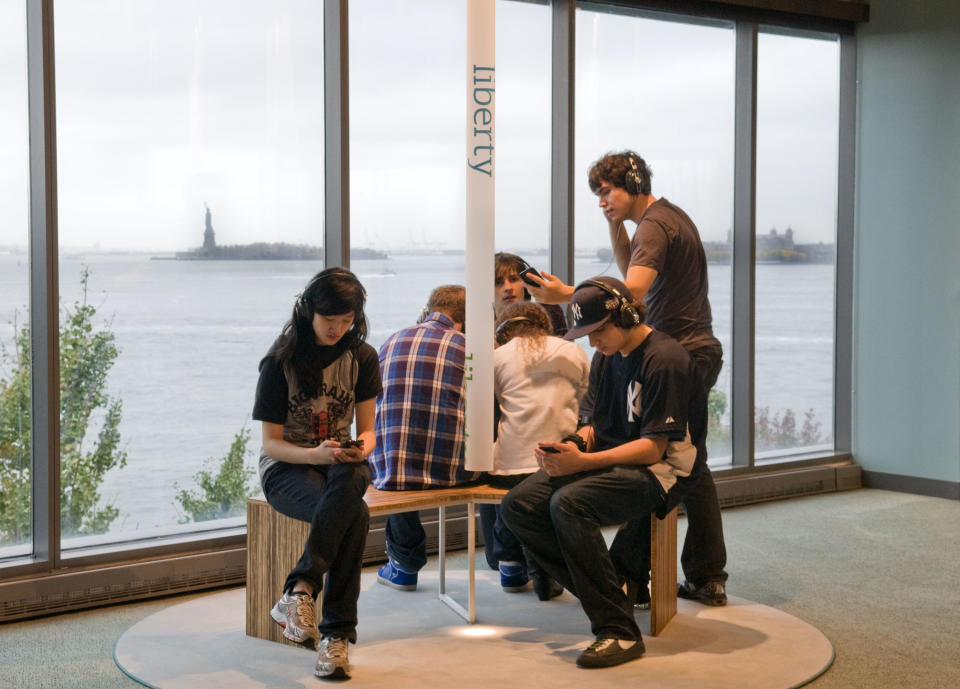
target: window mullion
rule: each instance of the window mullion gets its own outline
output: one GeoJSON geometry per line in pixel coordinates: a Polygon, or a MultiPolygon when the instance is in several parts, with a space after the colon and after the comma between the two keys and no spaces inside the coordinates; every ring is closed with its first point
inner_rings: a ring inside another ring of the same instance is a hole
{"type": "Polygon", "coordinates": [[[567,284],[574,280],[574,195],[573,183],[574,152],[575,60],[576,20],[574,0],[554,0],[551,4],[552,20],[552,61],[551,94],[552,102],[551,167],[550,271],[567,284]]]}
{"type": "Polygon", "coordinates": [[[840,36],[839,122],[836,257],[834,359],[835,363],[834,386],[834,447],[837,452],[850,452],[852,448],[852,429],[853,275],[856,118],[856,40],[854,36],[840,36]]]}
{"type": "Polygon", "coordinates": [[[348,0],[324,0],[324,200],[324,263],[326,267],[337,266],[349,267],[350,255],[349,113],[348,32],[348,0]]]}
{"type": "Polygon", "coordinates": [[[754,461],[754,373],[755,231],[757,72],[757,24],[738,22],[736,26],[734,176],[734,221],[732,271],[732,356],[731,395],[732,458],[734,466],[752,466],[754,461]]]}
{"type": "Polygon", "coordinates": [[[53,10],[53,0],[27,0],[27,54],[29,119],[30,196],[30,282],[32,469],[31,473],[33,557],[35,561],[45,561],[50,568],[57,568],[60,558],[59,354],[56,153],[53,10]]]}

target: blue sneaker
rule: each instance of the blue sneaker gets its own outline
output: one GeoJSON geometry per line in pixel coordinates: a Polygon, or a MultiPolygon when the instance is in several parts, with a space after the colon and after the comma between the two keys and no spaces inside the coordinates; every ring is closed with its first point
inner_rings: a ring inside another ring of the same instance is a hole
{"type": "Polygon", "coordinates": [[[524,591],[529,581],[529,577],[526,568],[523,564],[516,562],[508,562],[502,561],[499,563],[500,581],[503,591],[512,593],[524,591]]]}
{"type": "Polygon", "coordinates": [[[399,567],[396,562],[391,559],[378,570],[377,582],[399,590],[408,591],[414,591],[417,587],[418,573],[405,571],[399,567]]]}

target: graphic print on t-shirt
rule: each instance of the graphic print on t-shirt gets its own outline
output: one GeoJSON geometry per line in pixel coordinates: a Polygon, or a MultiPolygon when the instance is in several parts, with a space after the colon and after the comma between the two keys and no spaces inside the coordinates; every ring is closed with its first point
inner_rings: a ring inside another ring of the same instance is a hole
{"type": "Polygon", "coordinates": [[[627,386],[626,395],[627,420],[632,423],[640,419],[642,415],[642,401],[641,397],[642,389],[642,384],[638,381],[633,381],[627,386]]]}
{"type": "Polygon", "coordinates": [[[314,447],[328,439],[342,441],[350,438],[350,426],[353,420],[354,394],[357,373],[354,358],[351,352],[347,352],[323,370],[323,378],[318,388],[316,397],[298,389],[295,377],[288,377],[289,392],[287,422],[284,426],[284,438],[303,447],[314,447]]]}

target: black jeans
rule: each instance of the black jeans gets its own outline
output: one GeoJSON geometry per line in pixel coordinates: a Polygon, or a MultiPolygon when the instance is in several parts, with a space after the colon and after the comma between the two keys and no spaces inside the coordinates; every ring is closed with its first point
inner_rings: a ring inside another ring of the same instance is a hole
{"type": "MultiPolygon", "coordinates": [[[[726,553],[720,508],[714,481],[709,467],[704,465],[699,479],[682,501],[687,519],[687,530],[681,555],[681,564],[686,579],[698,586],[710,581],[726,582],[728,575],[725,570],[726,553]]],[[[711,388],[715,383],[723,364],[721,346],[717,343],[687,351],[697,368],[704,390],[704,405],[711,388]]],[[[708,417],[704,409],[704,418],[708,417]]]]}
{"type": "Polygon", "coordinates": [[[356,642],[357,611],[363,551],[369,526],[369,510],[362,497],[371,479],[367,462],[314,466],[280,462],[272,467],[265,476],[263,490],[268,503],[280,513],[311,524],[309,534],[300,559],[287,577],[283,592],[291,591],[299,578],[312,584],[316,596],[324,589],[321,620],[318,625],[321,634],[334,634],[356,642]]]}
{"type": "MultiPolygon", "coordinates": [[[[608,551],[600,528],[633,521],[639,530],[644,520],[649,530],[649,515],[663,505],[663,492],[657,480],[646,467],[619,465],[605,469],[552,478],[542,471],[533,474],[509,492],[502,502],[502,517],[543,569],[558,582],[577,596],[590,621],[593,634],[627,640],[639,639],[641,635],[614,564],[626,552],[632,561],[645,556],[635,553],[634,542],[642,535],[631,530],[618,534],[608,551]]],[[[649,548],[644,551],[649,571],[649,548]]]]}

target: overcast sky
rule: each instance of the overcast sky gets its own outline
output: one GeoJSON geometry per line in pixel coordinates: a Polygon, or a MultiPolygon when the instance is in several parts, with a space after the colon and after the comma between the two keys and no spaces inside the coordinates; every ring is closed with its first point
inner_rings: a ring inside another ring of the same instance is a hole
{"type": "MultiPolygon", "coordinates": [[[[60,245],[172,251],[201,243],[204,202],[211,206],[218,244],[276,241],[321,244],[323,215],[322,4],[311,0],[208,0],[193,2],[61,0],[55,4],[60,245]]],[[[350,14],[352,235],[354,244],[391,248],[463,246],[465,127],[464,5],[446,0],[420,1],[352,0],[350,14]]],[[[644,156],[654,171],[653,190],[685,208],[708,240],[724,240],[732,222],[734,33],[730,27],[673,23],[578,11],[576,58],[576,242],[583,247],[606,245],[606,226],[585,183],[588,164],[605,151],[630,147],[644,156]]],[[[798,241],[833,241],[836,206],[838,43],[762,34],[759,45],[757,231],[794,229],[798,241]]],[[[497,2],[497,247],[520,249],[546,245],[549,228],[549,8],[541,5],[497,2]]],[[[0,4],[0,192],[4,215],[0,245],[25,245],[27,217],[26,90],[22,2],[0,4]]]]}

